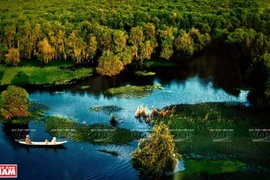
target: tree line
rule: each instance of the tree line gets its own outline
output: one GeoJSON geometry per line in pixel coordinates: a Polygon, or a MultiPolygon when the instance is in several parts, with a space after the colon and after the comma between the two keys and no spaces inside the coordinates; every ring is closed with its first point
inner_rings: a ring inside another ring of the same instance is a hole
{"type": "Polygon", "coordinates": [[[261,55],[270,50],[269,35],[270,9],[264,6],[268,2],[263,0],[258,1],[252,0],[221,1],[201,0],[192,1],[164,0],[158,1],[130,0],[126,1],[118,0],[109,1],[102,0],[98,1],[94,0],[90,1],[83,0],[77,1],[72,0],[64,3],[60,0],[36,2],[32,0],[26,1],[15,0],[11,3],[6,1],[1,4],[0,27],[0,61],[16,66],[22,61],[28,59],[36,59],[46,64],[52,60],[62,60],[73,59],[76,64],[87,63],[97,64],[97,72],[103,75],[116,75],[128,64],[134,61],[143,61],[149,59],[154,55],[165,60],[170,60],[174,55],[187,58],[203,50],[214,41],[235,49],[236,53],[240,52],[247,53],[251,56],[261,55]]]}

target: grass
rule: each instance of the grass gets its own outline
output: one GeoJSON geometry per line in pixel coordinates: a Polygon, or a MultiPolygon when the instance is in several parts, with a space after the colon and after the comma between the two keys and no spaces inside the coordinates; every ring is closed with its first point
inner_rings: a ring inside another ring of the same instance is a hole
{"type": "Polygon", "coordinates": [[[153,85],[141,86],[137,86],[131,85],[114,88],[112,88],[105,92],[105,95],[110,96],[115,96],[119,98],[141,98],[146,96],[153,92],[154,90],[158,89],[162,89],[161,85],[159,84],[155,84],[153,85]]]}
{"type": "Polygon", "coordinates": [[[0,72],[4,72],[1,79],[1,85],[7,85],[12,84],[17,85],[34,84],[38,85],[47,84],[51,84],[60,85],[67,84],[71,81],[86,78],[91,76],[93,72],[93,69],[89,68],[79,68],[73,69],[65,68],[58,66],[46,66],[42,67],[32,66],[27,66],[9,67],[2,64],[0,64],[0,72]]]}
{"type": "Polygon", "coordinates": [[[140,133],[121,128],[114,128],[111,126],[104,123],[99,123],[88,125],[79,123],[72,119],[54,116],[50,116],[45,118],[44,123],[46,131],[50,133],[51,135],[56,136],[72,139],[79,142],[87,142],[93,144],[116,144],[118,145],[127,144],[132,141],[140,138],[140,133]]]}
{"type": "Polygon", "coordinates": [[[154,122],[164,121],[165,123],[169,125],[170,129],[181,129],[185,128],[189,129],[194,129],[198,132],[204,133],[210,129],[217,128],[225,128],[234,129],[241,134],[244,131],[249,128],[263,128],[267,124],[270,114],[266,107],[262,108],[246,107],[240,104],[234,105],[229,104],[225,103],[202,103],[190,105],[186,104],[172,105],[163,109],[174,109],[174,114],[167,117],[157,117],[154,122]],[[242,128],[244,127],[247,129],[242,128]]]}
{"type": "Polygon", "coordinates": [[[139,76],[154,76],[155,74],[155,72],[139,71],[136,71],[135,74],[139,76]]]}
{"type": "Polygon", "coordinates": [[[244,163],[231,161],[226,160],[214,161],[209,160],[205,161],[206,160],[201,161],[195,160],[188,160],[185,162],[186,170],[187,168],[187,173],[193,174],[202,173],[207,173],[212,174],[229,172],[233,172],[237,171],[241,168],[245,166],[245,164],[244,163]]]}
{"type": "Polygon", "coordinates": [[[184,179],[188,178],[189,179],[201,177],[203,175],[210,175],[230,173],[239,172],[242,168],[246,166],[246,164],[241,162],[235,161],[222,160],[214,161],[206,161],[189,160],[185,161],[184,165],[186,169],[184,171],[178,172],[168,177],[174,177],[174,179],[184,179]]]}
{"type": "Polygon", "coordinates": [[[118,112],[122,110],[123,110],[123,108],[118,106],[113,105],[110,105],[106,106],[94,106],[90,107],[90,110],[96,112],[103,112],[110,115],[110,114],[118,112]]]}
{"type": "Polygon", "coordinates": [[[101,149],[97,151],[105,153],[110,154],[117,157],[117,156],[121,155],[119,153],[115,151],[110,151],[105,149],[101,149]]]}

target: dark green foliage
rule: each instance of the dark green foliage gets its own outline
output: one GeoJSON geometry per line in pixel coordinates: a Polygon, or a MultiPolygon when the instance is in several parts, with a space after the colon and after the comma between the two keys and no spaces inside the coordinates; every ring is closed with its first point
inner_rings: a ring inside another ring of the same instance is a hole
{"type": "Polygon", "coordinates": [[[69,119],[61,117],[51,116],[53,117],[47,117],[44,119],[45,127],[46,131],[53,135],[54,136],[59,136],[61,137],[73,139],[77,141],[83,142],[87,142],[95,144],[126,144],[130,142],[140,138],[140,134],[141,133],[121,128],[115,128],[111,126],[104,123],[90,124],[92,125],[82,124],[77,122],[71,119],[69,119]]]}
{"type": "Polygon", "coordinates": [[[252,89],[249,95],[249,100],[254,104],[260,104],[269,103],[270,97],[270,53],[266,53],[261,56],[254,58],[253,62],[250,66],[247,72],[246,79],[247,85],[252,88],[252,89]]]}
{"type": "Polygon", "coordinates": [[[194,129],[197,134],[205,134],[209,133],[209,129],[217,128],[220,129],[234,129],[238,134],[245,133],[248,128],[256,127],[257,128],[263,128],[263,123],[267,124],[270,115],[266,108],[270,107],[246,107],[240,104],[233,104],[235,105],[224,103],[199,103],[201,104],[188,105],[184,104],[174,105],[164,108],[165,109],[174,109],[174,113],[172,115],[162,118],[163,117],[158,117],[153,120],[154,123],[163,122],[168,125],[170,129],[194,129]],[[245,127],[246,129],[242,128],[245,127]]]}
{"type": "Polygon", "coordinates": [[[92,62],[94,65],[99,63],[98,72],[105,75],[114,75],[119,73],[125,65],[131,63],[132,60],[138,60],[142,62],[156,54],[165,59],[171,59],[175,55],[190,57],[197,52],[204,50],[209,44],[211,39],[224,44],[226,40],[228,47],[237,48],[236,53],[239,49],[252,56],[269,51],[270,11],[269,0],[252,0],[246,1],[242,0],[226,1],[198,0],[176,1],[170,0],[150,1],[141,0],[113,1],[100,0],[80,1],[71,0],[64,3],[59,0],[50,1],[46,0],[41,3],[37,3],[33,0],[25,1],[15,0],[11,2],[2,2],[0,10],[5,13],[0,13],[0,63],[5,61],[15,65],[28,59],[39,59],[46,63],[53,59],[61,60],[73,59],[76,64],[92,62]],[[112,70],[106,69],[107,65],[117,67],[112,70]],[[110,57],[103,55],[108,51],[113,53],[110,57]],[[193,32],[198,30],[199,34],[193,32]],[[182,34],[183,30],[186,34],[182,34]]]}

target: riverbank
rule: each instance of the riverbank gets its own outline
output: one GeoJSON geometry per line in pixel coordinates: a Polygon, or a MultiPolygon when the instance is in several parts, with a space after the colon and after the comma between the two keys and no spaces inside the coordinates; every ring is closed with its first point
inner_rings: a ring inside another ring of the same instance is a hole
{"type": "Polygon", "coordinates": [[[0,85],[56,85],[65,85],[77,80],[80,80],[91,77],[93,73],[93,69],[91,68],[80,67],[78,68],[70,66],[48,65],[50,66],[35,66],[27,65],[15,67],[8,66],[6,65],[0,64],[0,85]]]}

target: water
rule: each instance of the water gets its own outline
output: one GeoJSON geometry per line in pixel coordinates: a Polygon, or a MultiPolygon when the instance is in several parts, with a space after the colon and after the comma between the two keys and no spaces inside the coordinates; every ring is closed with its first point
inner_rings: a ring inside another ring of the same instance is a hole
{"type": "MultiPolygon", "coordinates": [[[[146,106],[150,109],[153,107],[160,108],[174,104],[192,104],[204,102],[220,102],[241,103],[248,104],[247,99],[248,91],[236,90],[233,88],[242,85],[237,75],[230,79],[231,73],[229,73],[225,83],[220,76],[222,72],[213,71],[214,67],[208,69],[204,66],[198,66],[195,59],[184,68],[177,68],[172,71],[165,71],[158,69],[155,77],[135,77],[133,73],[125,72],[118,76],[111,78],[99,76],[95,76],[83,82],[65,87],[49,88],[29,88],[29,99],[51,106],[46,115],[57,115],[72,118],[82,123],[83,122],[90,124],[101,122],[109,124],[110,115],[100,112],[96,112],[90,111],[90,107],[94,106],[115,105],[122,107],[123,110],[114,114],[119,119],[121,118],[124,122],[118,126],[123,128],[134,129],[149,129],[148,125],[139,122],[134,116],[135,111],[140,104],[146,106]],[[131,99],[111,97],[106,96],[102,93],[109,88],[125,85],[137,85],[154,84],[157,83],[161,84],[163,88],[155,91],[148,96],[141,98],[135,98],[131,99]],[[90,85],[89,89],[85,90],[79,89],[83,85],[90,85]],[[204,70],[197,67],[204,67],[204,70]]],[[[137,173],[132,167],[130,163],[131,155],[129,154],[137,148],[138,141],[131,142],[130,144],[122,146],[114,145],[105,146],[95,145],[70,141],[62,148],[58,149],[50,148],[26,148],[18,145],[14,140],[10,131],[12,127],[6,127],[6,125],[0,124],[2,131],[0,131],[0,163],[12,163],[18,164],[19,179],[131,179],[138,179],[137,173]],[[121,156],[115,157],[97,150],[104,149],[118,152],[121,156]]],[[[32,134],[32,139],[36,141],[44,141],[45,138],[50,139],[52,138],[44,129],[41,125],[33,123],[29,123],[27,127],[20,127],[35,130],[32,134]]],[[[201,63],[207,63],[214,61],[210,58],[202,57],[201,63]]],[[[177,169],[182,170],[184,169],[182,161],[177,169]]],[[[220,68],[228,72],[226,68],[220,68]]],[[[231,71],[235,71],[232,67],[231,71]]]]}

